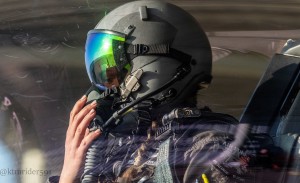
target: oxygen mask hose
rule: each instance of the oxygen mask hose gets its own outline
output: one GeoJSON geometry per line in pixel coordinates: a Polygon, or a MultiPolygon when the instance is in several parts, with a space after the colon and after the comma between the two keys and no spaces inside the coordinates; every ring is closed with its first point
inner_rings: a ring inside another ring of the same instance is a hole
{"type": "Polygon", "coordinates": [[[81,182],[84,183],[98,183],[98,181],[99,175],[101,171],[99,168],[102,163],[102,158],[100,157],[102,152],[104,153],[103,150],[103,140],[100,140],[103,138],[97,138],[97,139],[93,141],[86,154],[86,158],[84,166],[84,172],[82,176],[81,177],[81,182]]]}
{"type": "MultiPolygon", "coordinates": [[[[86,155],[84,167],[84,172],[81,177],[81,183],[97,183],[100,174],[102,170],[100,165],[103,165],[105,161],[104,159],[105,149],[107,145],[107,141],[104,136],[100,136],[92,142],[91,146],[88,149],[86,155]]],[[[89,128],[90,132],[95,130],[100,129],[101,125],[112,115],[114,111],[112,110],[113,100],[109,95],[114,93],[110,88],[105,91],[101,91],[97,89],[93,83],[90,89],[86,92],[86,96],[88,96],[87,104],[93,101],[97,101],[96,116],[91,122],[88,128],[89,128]]]]}

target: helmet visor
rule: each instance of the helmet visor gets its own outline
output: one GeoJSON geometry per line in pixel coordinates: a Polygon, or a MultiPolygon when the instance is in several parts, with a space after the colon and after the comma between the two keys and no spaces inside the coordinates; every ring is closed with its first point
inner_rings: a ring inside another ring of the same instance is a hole
{"type": "Polygon", "coordinates": [[[110,31],[100,30],[92,30],[88,32],[85,50],[85,62],[88,75],[91,81],[92,82],[101,89],[109,88],[112,86],[118,86],[122,81],[127,73],[129,68],[129,65],[127,61],[124,47],[125,41],[125,36],[121,34],[110,31]]]}

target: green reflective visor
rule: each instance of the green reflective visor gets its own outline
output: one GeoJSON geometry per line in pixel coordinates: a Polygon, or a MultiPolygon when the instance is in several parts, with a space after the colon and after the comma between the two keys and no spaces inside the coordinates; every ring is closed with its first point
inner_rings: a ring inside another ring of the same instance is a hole
{"type": "Polygon", "coordinates": [[[125,36],[122,34],[104,30],[92,30],[88,32],[85,50],[85,62],[88,75],[91,81],[95,84],[101,89],[109,88],[114,85],[114,86],[118,86],[119,84],[124,78],[128,71],[129,67],[128,61],[127,61],[124,47],[125,41],[125,36]]]}

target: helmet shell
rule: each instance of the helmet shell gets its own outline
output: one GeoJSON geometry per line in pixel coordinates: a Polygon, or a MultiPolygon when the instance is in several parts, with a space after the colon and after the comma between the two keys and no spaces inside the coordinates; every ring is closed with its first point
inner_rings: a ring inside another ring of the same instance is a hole
{"type": "MultiPolygon", "coordinates": [[[[205,82],[207,77],[211,75],[212,59],[211,48],[207,36],[198,23],[192,16],[182,9],[172,4],[166,2],[145,0],[143,1],[136,1],[125,4],[115,9],[109,13],[96,25],[95,29],[105,29],[124,33],[129,26],[135,26],[134,31],[128,36],[127,43],[134,44],[144,44],[148,45],[170,43],[170,47],[181,51],[192,56],[191,71],[188,75],[181,80],[177,82],[170,87],[176,90],[176,96],[168,101],[168,106],[180,103],[186,99],[200,82],[205,82]],[[139,9],[145,5],[148,19],[143,20],[139,9]]],[[[137,91],[132,93],[133,98],[137,99],[151,92],[156,90],[167,82],[171,80],[176,73],[181,64],[182,63],[174,58],[156,55],[144,55],[134,58],[131,62],[131,73],[141,68],[144,72],[140,80],[141,88],[137,91]]],[[[156,95],[158,98],[161,94],[156,95]]]]}

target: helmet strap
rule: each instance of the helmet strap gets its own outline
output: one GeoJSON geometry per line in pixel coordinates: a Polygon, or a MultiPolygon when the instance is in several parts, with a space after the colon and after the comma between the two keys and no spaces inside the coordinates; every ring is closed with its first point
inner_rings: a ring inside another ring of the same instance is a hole
{"type": "Polygon", "coordinates": [[[133,60],[135,57],[143,55],[158,55],[171,57],[185,64],[185,65],[189,65],[191,63],[192,57],[192,56],[183,52],[170,47],[170,44],[155,44],[151,45],[141,44],[127,44],[126,49],[126,51],[129,57],[129,60],[133,60]]]}

